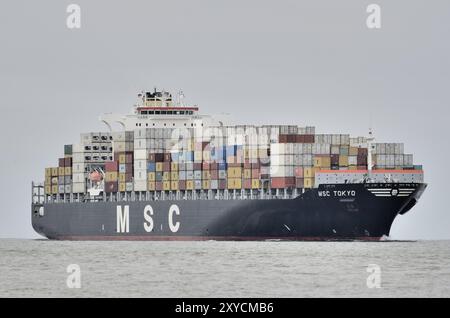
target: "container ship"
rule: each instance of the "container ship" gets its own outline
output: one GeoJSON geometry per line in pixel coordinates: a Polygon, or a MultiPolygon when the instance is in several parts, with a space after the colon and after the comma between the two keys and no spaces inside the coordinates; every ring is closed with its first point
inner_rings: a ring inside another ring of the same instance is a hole
{"type": "Polygon", "coordinates": [[[377,240],[389,235],[391,226],[398,214],[403,215],[415,205],[426,188],[422,166],[413,164],[413,155],[405,153],[403,143],[376,143],[371,132],[366,137],[352,137],[348,134],[318,134],[314,127],[291,125],[232,125],[219,117],[201,114],[197,106],[186,106],[182,91],[173,99],[170,92],[156,90],[140,92],[130,114],[106,113],[99,118],[106,126],[103,132],[83,133],[78,143],[66,145],[57,166],[45,168],[45,182],[32,182],[32,202],[31,217],[34,230],[46,238],[60,240],[377,240]]]}

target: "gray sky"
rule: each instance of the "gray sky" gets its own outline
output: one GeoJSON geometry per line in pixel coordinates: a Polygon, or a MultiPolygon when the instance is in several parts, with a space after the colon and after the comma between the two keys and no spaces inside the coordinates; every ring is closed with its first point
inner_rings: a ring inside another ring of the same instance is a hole
{"type": "Polygon", "coordinates": [[[230,112],[239,122],[314,125],[318,133],[336,133],[365,134],[372,121],[378,142],[405,142],[405,152],[414,154],[415,163],[424,165],[426,181],[430,184],[418,205],[406,215],[396,218],[390,235],[397,239],[433,239],[450,238],[450,216],[447,186],[449,178],[448,161],[450,154],[448,143],[450,52],[450,1],[423,1],[347,0],[209,1],[205,0],[175,1],[36,1],[4,0],[0,12],[0,104],[2,115],[0,130],[1,217],[0,237],[35,237],[30,220],[30,181],[43,179],[44,167],[56,164],[65,143],[77,143],[81,132],[106,130],[97,117],[104,112],[128,112],[139,90],[156,86],[170,90],[183,89],[188,101],[199,105],[204,113],[230,112]],[[370,31],[366,26],[366,6],[374,2],[381,6],[382,29],[370,31]],[[66,6],[74,2],[81,6],[81,30],[69,30],[66,26],[66,6]]]}

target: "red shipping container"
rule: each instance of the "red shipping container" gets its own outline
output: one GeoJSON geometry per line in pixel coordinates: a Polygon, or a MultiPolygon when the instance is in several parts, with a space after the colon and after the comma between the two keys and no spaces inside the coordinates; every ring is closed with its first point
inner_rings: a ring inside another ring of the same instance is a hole
{"type": "Polygon", "coordinates": [[[114,192],[118,192],[118,183],[115,181],[108,181],[110,182],[105,182],[105,192],[108,193],[114,192]]]}
{"type": "Polygon", "coordinates": [[[203,161],[202,164],[202,170],[206,171],[210,170],[210,166],[208,162],[203,161]]]}
{"type": "Polygon", "coordinates": [[[260,177],[260,170],[258,169],[252,169],[251,175],[252,179],[259,179],[260,177]]]}
{"type": "Polygon", "coordinates": [[[368,153],[368,149],[366,148],[358,148],[358,156],[363,156],[367,157],[368,153]]]}
{"type": "Polygon", "coordinates": [[[260,167],[260,163],[252,163],[251,166],[252,169],[259,169],[260,167]]]}
{"type": "Polygon", "coordinates": [[[335,154],[332,154],[331,157],[331,165],[339,165],[339,155],[335,154]]]}
{"type": "Polygon", "coordinates": [[[279,143],[287,143],[288,137],[287,139],[287,135],[284,135],[280,134],[279,137],[279,143]]]}
{"type": "Polygon", "coordinates": [[[304,179],[302,178],[296,178],[296,188],[303,188],[304,186],[304,179]]]}
{"type": "Polygon", "coordinates": [[[172,160],[172,158],[171,153],[164,153],[164,162],[171,162],[172,160]]]}
{"type": "Polygon", "coordinates": [[[125,155],[125,163],[130,164],[134,163],[133,162],[133,154],[127,153],[125,155]]]}
{"type": "Polygon", "coordinates": [[[202,163],[193,163],[193,170],[202,170],[202,163]]]}
{"type": "Polygon", "coordinates": [[[210,163],[210,170],[218,170],[219,166],[219,164],[215,162],[214,163],[210,163]]]}
{"type": "Polygon", "coordinates": [[[151,162],[155,162],[155,153],[149,153],[148,157],[148,161],[151,162]]]}
{"type": "Polygon", "coordinates": [[[357,161],[357,165],[367,165],[367,157],[365,156],[359,156],[358,154],[357,161]]]}
{"type": "Polygon", "coordinates": [[[179,183],[178,184],[179,190],[186,190],[186,182],[185,180],[181,180],[177,182],[179,183]]]}
{"type": "Polygon", "coordinates": [[[223,190],[227,188],[227,180],[225,179],[220,179],[218,183],[218,188],[221,190],[223,190]]]}
{"type": "Polygon", "coordinates": [[[106,162],[105,164],[105,168],[106,172],[114,172],[118,171],[118,161],[109,161],[111,162],[106,162]]]}
{"type": "Polygon", "coordinates": [[[171,169],[171,163],[166,161],[164,162],[163,163],[163,171],[165,172],[169,172],[171,169]]]}
{"type": "Polygon", "coordinates": [[[211,179],[218,179],[218,170],[210,170],[211,179]]]}
{"type": "Polygon", "coordinates": [[[295,167],[294,169],[294,173],[295,177],[299,178],[303,178],[303,168],[301,167],[295,167]]]}
{"type": "Polygon", "coordinates": [[[125,182],[132,182],[132,180],[133,174],[130,172],[126,172],[125,175],[125,182]]]}
{"type": "Polygon", "coordinates": [[[244,169],[251,169],[251,163],[247,162],[245,162],[244,165],[244,169]]]}
{"type": "Polygon", "coordinates": [[[244,179],[243,182],[243,188],[246,189],[251,189],[252,184],[251,179],[244,179]]]}
{"type": "Polygon", "coordinates": [[[295,177],[272,177],[271,180],[271,188],[276,188],[274,189],[280,188],[284,188],[295,187],[295,177]]]}
{"type": "Polygon", "coordinates": [[[156,191],[162,191],[163,189],[163,182],[159,181],[158,180],[155,184],[155,187],[156,191]]]}
{"type": "Polygon", "coordinates": [[[290,143],[295,143],[296,141],[296,135],[287,135],[287,142],[290,143]]]}
{"type": "Polygon", "coordinates": [[[72,159],[71,157],[67,157],[66,159],[65,157],[65,167],[71,167],[72,165],[72,159]]]}
{"type": "Polygon", "coordinates": [[[65,158],[59,158],[58,162],[59,160],[59,167],[65,167],[65,158]]]}
{"type": "Polygon", "coordinates": [[[164,154],[162,153],[156,153],[154,154],[155,158],[155,162],[163,162],[164,160],[164,154]]]}

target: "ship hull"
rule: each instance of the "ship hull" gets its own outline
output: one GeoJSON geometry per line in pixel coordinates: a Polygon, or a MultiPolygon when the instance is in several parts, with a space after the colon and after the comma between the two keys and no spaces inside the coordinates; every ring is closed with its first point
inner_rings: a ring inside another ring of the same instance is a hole
{"type": "Polygon", "coordinates": [[[59,203],[37,204],[32,205],[32,225],[36,232],[49,239],[66,240],[272,240],[377,240],[381,237],[389,235],[391,226],[397,215],[406,213],[414,206],[426,188],[426,184],[364,184],[334,184],[322,185],[318,188],[309,190],[294,199],[205,200],[179,200],[59,203]]]}

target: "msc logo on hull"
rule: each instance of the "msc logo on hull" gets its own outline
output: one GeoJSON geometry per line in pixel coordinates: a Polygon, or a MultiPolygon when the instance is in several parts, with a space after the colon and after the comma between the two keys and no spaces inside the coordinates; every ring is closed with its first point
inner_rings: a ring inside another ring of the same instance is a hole
{"type": "MultiPolygon", "coordinates": [[[[129,233],[130,214],[129,213],[129,205],[125,205],[122,209],[122,206],[118,205],[116,211],[116,233],[129,233]]],[[[180,215],[180,209],[176,204],[172,204],[169,209],[168,214],[168,224],[169,228],[172,233],[176,233],[179,229],[181,225],[180,221],[174,221],[174,215],[180,215]]],[[[151,205],[145,205],[143,212],[143,220],[144,218],[143,226],[144,230],[148,233],[153,231],[154,227],[154,223],[153,219],[154,211],[151,205]]]]}

